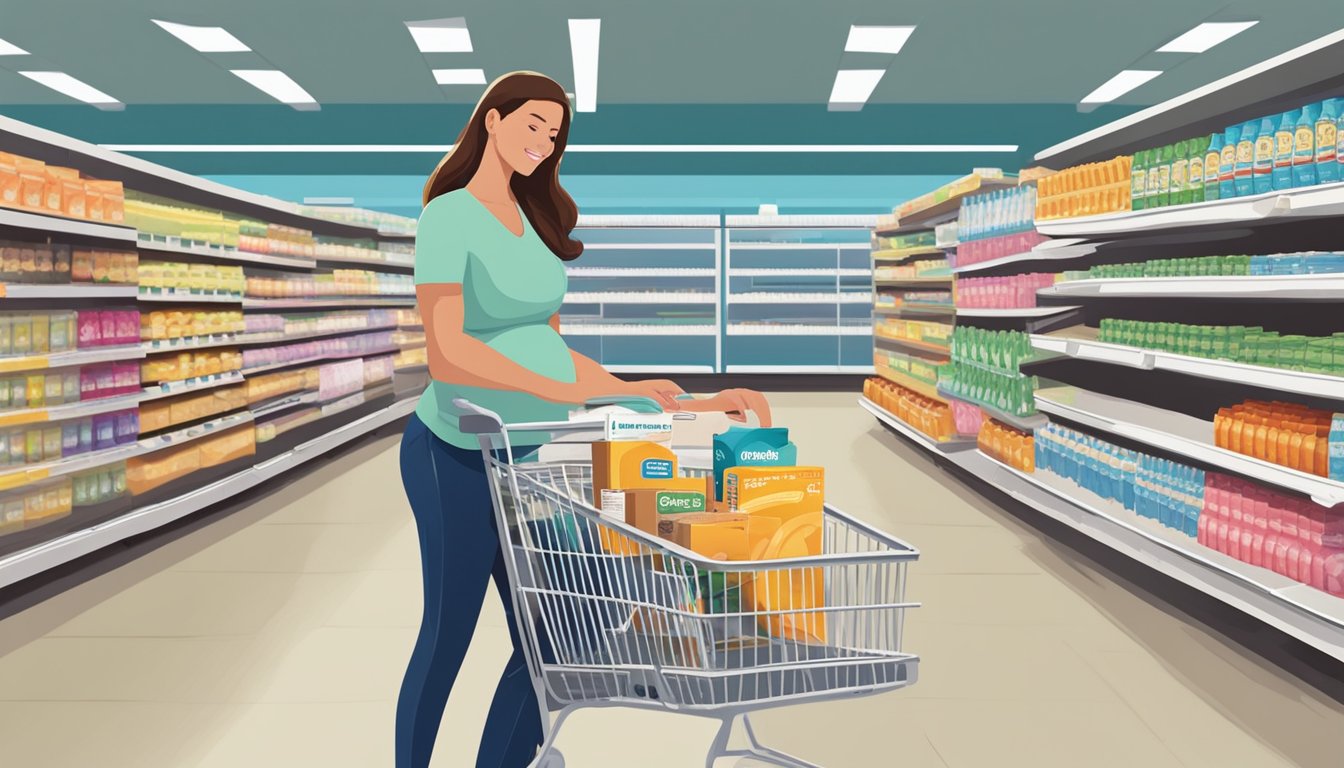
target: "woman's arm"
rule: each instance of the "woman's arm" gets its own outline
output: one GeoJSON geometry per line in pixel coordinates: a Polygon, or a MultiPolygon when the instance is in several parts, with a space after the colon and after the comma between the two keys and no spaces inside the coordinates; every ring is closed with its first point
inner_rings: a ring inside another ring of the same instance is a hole
{"type": "Polygon", "coordinates": [[[433,379],[466,386],[519,391],[553,402],[564,403],[582,403],[603,393],[592,391],[581,373],[575,383],[566,383],[537,374],[464,332],[462,290],[461,283],[434,283],[417,285],[417,297],[425,322],[429,368],[433,379]]]}

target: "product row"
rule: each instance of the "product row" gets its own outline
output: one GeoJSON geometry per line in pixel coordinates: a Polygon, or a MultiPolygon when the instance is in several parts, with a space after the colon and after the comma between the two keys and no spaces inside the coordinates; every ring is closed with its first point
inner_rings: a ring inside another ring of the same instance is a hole
{"type": "Polygon", "coordinates": [[[225,348],[188,351],[152,356],[146,359],[141,365],[141,376],[144,383],[149,384],[179,381],[215,375],[243,369],[244,357],[237,349],[225,348]]]}
{"type": "Polygon", "coordinates": [[[408,316],[405,310],[372,309],[286,315],[258,313],[246,315],[245,324],[247,333],[278,334],[296,336],[338,331],[366,329],[418,324],[418,315],[413,309],[408,316]],[[409,319],[413,322],[401,322],[409,319]]]}
{"type": "Polygon", "coordinates": [[[934,233],[928,230],[906,234],[893,236],[880,236],[874,235],[873,246],[875,251],[890,250],[911,250],[921,248],[933,248],[937,243],[934,233]]]}
{"type": "Polygon", "coordinates": [[[1302,472],[1344,481],[1344,415],[1291,403],[1251,401],[1218,410],[1214,420],[1214,444],[1219,447],[1302,472]]]}
{"type": "Polygon", "coordinates": [[[242,355],[242,368],[249,369],[261,366],[281,364],[302,360],[358,355],[390,351],[395,346],[391,330],[357,335],[318,339],[297,343],[271,347],[247,348],[242,355]]]}
{"type": "Polygon", "coordinates": [[[44,311],[0,313],[0,357],[9,356],[44,355],[104,346],[138,344],[140,340],[140,313],[134,310],[79,311],[44,311]]]}
{"type": "Polygon", "coordinates": [[[150,434],[186,424],[245,409],[249,403],[245,384],[223,387],[218,387],[200,392],[187,393],[176,397],[142,403],[139,409],[139,423],[141,434],[150,434]]]}
{"type": "Polygon", "coordinates": [[[943,277],[947,277],[951,275],[949,262],[945,259],[927,259],[904,264],[890,265],[885,265],[880,262],[874,267],[873,274],[874,279],[879,281],[886,280],[917,279],[943,277]]]}
{"type": "Polygon", "coordinates": [[[968,196],[962,199],[957,230],[960,249],[970,242],[1033,231],[1038,189],[1031,184],[1017,187],[968,196]]]}
{"type": "Polygon", "coordinates": [[[10,153],[0,152],[0,206],[25,210],[31,212],[120,225],[125,220],[125,195],[121,182],[83,178],[77,170],[53,165],[10,153]]]}
{"type": "Polygon", "coordinates": [[[248,280],[241,265],[192,264],[152,261],[140,261],[138,272],[138,284],[142,290],[152,293],[164,291],[181,291],[208,294],[224,294],[242,298],[248,287],[248,280]]]}
{"type": "Polygon", "coordinates": [[[894,310],[912,308],[950,309],[953,305],[953,295],[951,291],[909,291],[898,294],[890,291],[880,291],[874,295],[875,308],[894,310]]]}
{"type": "Polygon", "coordinates": [[[866,398],[916,430],[933,440],[941,442],[956,438],[959,434],[950,406],[946,403],[925,397],[913,391],[882,378],[870,378],[865,381],[863,394],[866,398]]]}
{"type": "Polygon", "coordinates": [[[333,270],[332,274],[249,274],[246,279],[246,292],[249,297],[266,298],[296,298],[362,296],[407,296],[415,294],[412,275],[370,272],[363,270],[333,270]]]}
{"type": "Polygon", "coordinates": [[[148,235],[178,238],[184,241],[235,248],[253,253],[313,258],[315,251],[315,242],[311,231],[263,222],[250,218],[233,215],[135,191],[127,191],[124,216],[127,224],[148,235]]]}
{"type": "Polygon", "coordinates": [[[0,430],[0,467],[19,467],[60,460],[98,450],[103,450],[136,442],[140,435],[139,415],[137,408],[69,420],[56,425],[45,423],[0,430]]]}
{"type": "Polygon", "coordinates": [[[1329,252],[1300,253],[1247,256],[1243,255],[1164,259],[1133,263],[1093,266],[1086,271],[1068,272],[1064,274],[1064,280],[1097,279],[1126,279],[1160,277],[1255,276],[1334,274],[1344,273],[1344,254],[1329,252]]]}
{"type": "Polygon", "coordinates": [[[235,310],[218,311],[200,310],[157,310],[140,313],[141,340],[145,341],[200,337],[244,332],[250,323],[250,317],[245,318],[243,312],[235,310]]]}
{"type": "Polygon", "coordinates": [[[125,495],[127,491],[125,462],[119,463],[84,473],[58,478],[39,484],[26,487],[17,492],[0,495],[0,535],[35,527],[70,515],[73,510],[107,502],[125,495]]]}
{"type": "Polygon", "coordinates": [[[1054,273],[1029,273],[1000,277],[960,278],[955,283],[956,306],[962,308],[1001,309],[1033,308],[1037,306],[1037,291],[1054,285],[1061,275],[1054,273]]]}
{"type": "Polygon", "coordinates": [[[1327,337],[1311,337],[1299,335],[1284,335],[1258,327],[1230,326],[1197,326],[1184,324],[1111,319],[1103,319],[1100,323],[1099,341],[1210,359],[1224,359],[1247,364],[1282,369],[1344,375],[1344,332],[1327,337]]]}
{"type": "Polygon", "coordinates": [[[952,265],[957,268],[967,267],[997,259],[1030,253],[1035,247],[1049,239],[1033,230],[979,240],[960,243],[951,259],[952,265]]]}
{"type": "Polygon", "coordinates": [[[138,254],[133,251],[112,251],[62,245],[11,241],[0,243],[0,282],[19,284],[63,284],[76,283],[99,284],[136,284],[138,268],[138,254]]]}
{"type": "Polygon", "coordinates": [[[301,209],[304,215],[376,230],[384,233],[411,236],[415,234],[417,221],[415,218],[365,209],[346,206],[306,206],[301,209]]]}
{"type": "Polygon", "coordinates": [[[1002,463],[1026,473],[1034,473],[1036,456],[1035,441],[1033,434],[1012,428],[986,416],[982,416],[982,422],[977,433],[977,446],[981,452],[1002,463]]]}
{"type": "Polygon", "coordinates": [[[1131,172],[1132,158],[1120,157],[1112,160],[1073,167],[1039,180],[1036,220],[1045,220],[1094,215],[1129,210],[1131,206],[1131,172]]]}
{"type": "Polygon", "coordinates": [[[933,361],[924,358],[901,354],[880,349],[874,349],[874,365],[876,371],[893,373],[901,377],[926,386],[932,390],[938,384],[939,372],[946,364],[933,361]]]}
{"type": "Polygon", "coordinates": [[[955,360],[940,369],[939,387],[951,396],[994,409],[1015,416],[1029,416],[1036,413],[1034,393],[1038,383],[1035,378],[1019,373],[1005,373],[955,360]]]}
{"type": "Polygon", "coordinates": [[[875,325],[875,334],[885,338],[922,343],[936,346],[947,347],[952,339],[953,327],[944,323],[916,320],[907,320],[887,317],[880,319],[875,325]]]}
{"type": "Polygon", "coordinates": [[[29,373],[22,375],[0,375],[0,412],[15,410],[37,409],[134,394],[141,392],[140,366],[134,362],[113,362],[29,373]]]}
{"type": "Polygon", "coordinates": [[[315,239],[314,252],[315,257],[320,259],[378,261],[408,265],[414,262],[414,246],[409,243],[376,242],[370,239],[354,239],[320,236],[315,239]]]}

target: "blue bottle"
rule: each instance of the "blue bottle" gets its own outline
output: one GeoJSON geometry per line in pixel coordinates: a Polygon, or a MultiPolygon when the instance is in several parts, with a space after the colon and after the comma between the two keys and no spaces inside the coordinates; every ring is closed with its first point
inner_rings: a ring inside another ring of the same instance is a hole
{"type": "Polygon", "coordinates": [[[1293,164],[1293,187],[1310,186],[1316,184],[1315,147],[1315,128],[1319,113],[1319,105],[1309,104],[1302,108],[1295,130],[1293,164]]]}
{"type": "Polygon", "coordinates": [[[1274,161],[1276,126],[1274,117],[1266,116],[1260,121],[1255,142],[1253,168],[1253,192],[1259,195],[1273,190],[1272,176],[1274,161]]]}
{"type": "Polygon", "coordinates": [[[1300,116],[1298,109],[1281,114],[1274,136],[1274,162],[1272,174],[1272,186],[1274,190],[1284,190],[1293,188],[1292,168],[1293,162],[1295,126],[1300,116]]]}
{"type": "Polygon", "coordinates": [[[1317,120],[1315,132],[1316,148],[1316,180],[1319,185],[1340,181],[1340,174],[1336,155],[1337,143],[1338,99],[1326,99],[1323,104],[1321,113],[1317,120]]]}
{"type": "Polygon", "coordinates": [[[1240,126],[1231,126],[1224,130],[1219,169],[1219,198],[1228,199],[1236,197],[1235,184],[1235,174],[1237,149],[1240,138],[1240,126]]]}
{"type": "Polygon", "coordinates": [[[1248,196],[1254,193],[1253,182],[1253,176],[1256,140],[1258,135],[1259,125],[1257,121],[1248,121],[1241,126],[1236,152],[1236,157],[1234,173],[1234,186],[1236,197],[1248,196]]]}

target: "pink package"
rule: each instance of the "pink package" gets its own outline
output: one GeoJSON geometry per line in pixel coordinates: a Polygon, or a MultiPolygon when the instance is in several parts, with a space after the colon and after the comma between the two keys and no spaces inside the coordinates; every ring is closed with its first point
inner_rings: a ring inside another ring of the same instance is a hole
{"type": "Polygon", "coordinates": [[[981,410],[978,406],[955,399],[950,399],[950,404],[957,432],[964,435],[977,435],[983,419],[981,410]]]}
{"type": "Polygon", "coordinates": [[[78,335],[78,348],[98,346],[101,344],[101,326],[98,312],[82,310],[77,313],[78,335]]]}

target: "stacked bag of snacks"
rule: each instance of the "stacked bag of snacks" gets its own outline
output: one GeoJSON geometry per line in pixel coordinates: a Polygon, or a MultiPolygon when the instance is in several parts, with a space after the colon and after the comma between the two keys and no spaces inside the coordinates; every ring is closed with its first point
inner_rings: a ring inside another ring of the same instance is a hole
{"type": "Polygon", "coordinates": [[[0,206],[50,215],[121,225],[125,220],[125,195],[121,182],[84,179],[76,169],[50,165],[40,161],[0,151],[0,206]]]}

